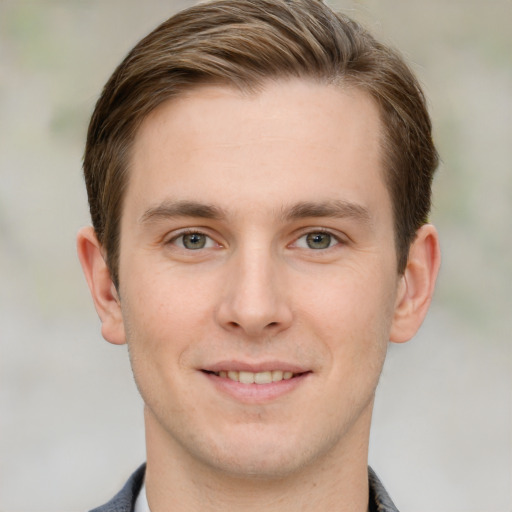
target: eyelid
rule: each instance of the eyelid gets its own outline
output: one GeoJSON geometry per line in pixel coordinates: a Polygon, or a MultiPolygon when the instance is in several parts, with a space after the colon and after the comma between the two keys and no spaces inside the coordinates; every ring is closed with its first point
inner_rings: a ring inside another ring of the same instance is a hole
{"type": "Polygon", "coordinates": [[[326,251],[335,247],[339,245],[344,245],[348,242],[348,238],[340,233],[334,231],[330,229],[323,227],[315,227],[311,228],[300,229],[298,236],[296,236],[290,246],[301,249],[313,250],[316,252],[321,252],[326,251]],[[311,234],[318,234],[316,233],[326,234],[332,237],[337,243],[331,246],[324,249],[315,249],[298,247],[297,242],[301,239],[311,234]]]}
{"type": "MultiPolygon", "coordinates": [[[[196,234],[204,236],[212,242],[215,247],[222,247],[222,244],[217,241],[214,237],[209,234],[207,229],[198,227],[200,228],[185,228],[178,230],[174,231],[164,238],[164,245],[173,245],[178,248],[190,251],[190,249],[188,249],[175,243],[177,240],[187,235],[196,234]]],[[[201,249],[209,249],[213,247],[205,247],[201,249]]]]}

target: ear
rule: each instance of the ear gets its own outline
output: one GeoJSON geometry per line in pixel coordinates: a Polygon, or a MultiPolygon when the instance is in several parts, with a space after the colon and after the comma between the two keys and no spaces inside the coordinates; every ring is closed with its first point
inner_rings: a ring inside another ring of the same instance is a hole
{"type": "Polygon", "coordinates": [[[409,340],[414,336],[421,325],[425,317],[432,299],[441,259],[438,233],[433,225],[427,224],[419,228],[415,239],[410,248],[407,265],[404,273],[400,280],[390,338],[390,342],[401,343],[409,340]]]}
{"type": "Polygon", "coordinates": [[[126,340],[119,297],[103,255],[103,250],[92,227],[83,227],[77,235],[77,250],[79,259],[93,299],[96,310],[102,323],[102,335],[109,342],[115,344],[124,344],[126,340]]]}

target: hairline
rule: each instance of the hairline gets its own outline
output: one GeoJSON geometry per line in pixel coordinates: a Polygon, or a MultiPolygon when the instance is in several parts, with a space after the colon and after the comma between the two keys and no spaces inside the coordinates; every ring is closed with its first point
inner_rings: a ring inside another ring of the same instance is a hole
{"type": "Polygon", "coordinates": [[[235,0],[220,1],[202,5],[223,24],[225,18],[230,27],[248,25],[250,36],[240,52],[222,37],[237,35],[230,32],[216,32],[220,25],[210,25],[203,15],[200,31],[206,50],[200,50],[197,63],[191,57],[199,47],[189,38],[199,28],[193,24],[199,5],[182,11],[163,23],[136,45],[111,76],[96,106],[89,128],[84,163],[91,214],[98,238],[106,250],[108,267],[116,285],[118,276],[121,223],[126,192],[130,180],[135,144],[141,126],[150,115],[164,103],[182,97],[202,86],[227,86],[246,94],[257,93],[266,83],[294,79],[355,89],[373,100],[380,120],[379,141],[381,170],[385,186],[391,200],[398,273],[402,273],[406,266],[409,248],[419,227],[426,222],[431,204],[431,185],[433,172],[437,166],[438,156],[431,139],[431,124],[422,90],[416,78],[399,52],[378,42],[356,22],[315,2],[298,1],[297,17],[285,4],[287,0],[277,0],[275,17],[269,0],[262,0],[261,4],[269,3],[269,12],[263,10],[255,0],[240,1],[251,8],[244,14],[235,0]],[[178,50],[178,58],[169,62],[164,58],[161,64],[170,65],[167,72],[158,62],[148,65],[147,58],[150,52],[162,52],[164,43],[174,48],[177,40],[168,34],[177,27],[186,45],[178,50]],[[254,49],[266,48],[255,34],[260,20],[270,39],[269,53],[253,59],[254,49]],[[213,47],[204,36],[210,31],[215,36],[213,47]],[[136,96],[126,86],[133,85],[137,79],[136,96]],[[227,54],[216,53],[224,48],[227,54]],[[285,22],[291,22],[290,32],[285,22]],[[417,178],[410,173],[418,171],[417,178]],[[303,48],[307,55],[302,59],[303,48]]]}

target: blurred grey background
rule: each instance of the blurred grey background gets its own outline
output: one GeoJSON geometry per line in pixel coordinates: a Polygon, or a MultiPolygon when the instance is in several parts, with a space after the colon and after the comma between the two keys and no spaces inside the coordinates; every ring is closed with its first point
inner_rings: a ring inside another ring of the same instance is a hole
{"type": "MultiPolygon", "coordinates": [[[[145,457],[141,401],[133,384],[125,348],[109,345],[101,339],[99,324],[75,255],[75,235],[79,227],[89,222],[81,165],[86,126],[97,96],[110,73],[134,43],[173,12],[192,3],[185,1],[90,0],[0,0],[0,511],[7,512],[83,511],[107,501],[145,457]]],[[[418,336],[408,344],[391,347],[378,392],[370,459],[401,510],[412,512],[500,512],[512,510],[512,297],[512,0],[434,0],[350,0],[331,3],[360,20],[377,35],[403,51],[422,80],[430,101],[436,138],[443,160],[436,179],[433,218],[441,233],[444,265],[432,309],[418,336]]]]}

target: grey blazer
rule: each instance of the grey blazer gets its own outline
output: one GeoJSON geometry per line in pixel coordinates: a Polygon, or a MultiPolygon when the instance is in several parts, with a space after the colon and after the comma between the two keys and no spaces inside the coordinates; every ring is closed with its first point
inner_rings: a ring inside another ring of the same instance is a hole
{"type": "MultiPolygon", "coordinates": [[[[106,504],[89,512],[133,512],[136,499],[143,483],[145,470],[145,464],[143,464],[132,475],[119,493],[106,504]]],[[[370,490],[369,503],[369,512],[397,512],[398,511],[378,478],[372,469],[368,467],[369,475],[369,486],[370,490]]]]}
{"type": "Polygon", "coordinates": [[[136,500],[143,483],[146,465],[142,464],[131,476],[121,490],[106,504],[90,511],[91,512],[133,512],[136,500]]]}

